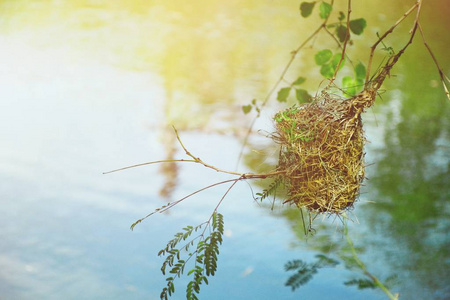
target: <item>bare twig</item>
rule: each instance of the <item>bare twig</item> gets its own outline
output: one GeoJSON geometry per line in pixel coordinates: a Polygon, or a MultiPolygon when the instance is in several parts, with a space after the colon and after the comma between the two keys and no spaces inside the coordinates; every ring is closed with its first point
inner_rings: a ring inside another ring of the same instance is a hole
{"type": "MultiPolygon", "coordinates": [[[[267,95],[264,100],[260,107],[260,110],[256,116],[253,119],[249,127],[243,142],[241,150],[238,157],[237,164],[239,163],[242,157],[244,150],[257,119],[260,115],[260,112],[265,106],[276,90],[281,82],[284,80],[284,77],[291,66],[296,57],[300,50],[316,36],[321,30],[326,29],[327,21],[328,23],[329,15],[313,33],[304,40],[296,49],[291,52],[291,57],[281,73],[279,78],[267,95]]],[[[330,5],[334,5],[334,0],[332,0],[330,5]]]]}
{"type": "Polygon", "coordinates": [[[398,300],[400,295],[396,294],[392,294],[388,288],[375,276],[369,272],[365,265],[359,258],[357,255],[353,242],[350,237],[348,233],[348,227],[346,223],[345,223],[344,232],[347,242],[350,247],[352,254],[353,258],[359,267],[368,278],[388,296],[390,300],[398,300]]]}
{"type": "MultiPolygon", "coordinates": [[[[394,31],[395,28],[409,15],[417,8],[421,5],[422,0],[418,0],[408,11],[404,13],[402,17],[388,30],[372,45],[369,57],[369,61],[367,67],[366,77],[364,89],[368,89],[369,87],[370,79],[369,81],[370,75],[371,67],[374,54],[375,51],[380,42],[387,36],[394,31]]],[[[418,19],[418,13],[416,19],[415,23],[417,23],[418,19]]],[[[412,37],[414,36],[412,33],[412,37]]]]}
{"type": "Polygon", "coordinates": [[[144,217],[138,220],[131,225],[131,226],[132,231],[134,227],[139,223],[151,216],[157,213],[162,213],[170,209],[190,197],[200,192],[213,187],[227,183],[231,182],[235,182],[242,180],[241,176],[238,178],[232,179],[219,182],[209,185],[194,192],[193,192],[186,196],[174,202],[169,203],[162,207],[150,213],[144,217]]]}
{"type": "Polygon", "coordinates": [[[450,79],[445,75],[436,58],[430,47],[425,39],[421,24],[418,21],[418,27],[424,44],[433,60],[438,70],[441,81],[442,82],[445,93],[448,99],[450,100],[450,96],[446,83],[446,80],[449,84],[450,83],[450,79]]]}
{"type": "Polygon", "coordinates": [[[121,168],[106,172],[102,174],[107,174],[124,170],[137,167],[154,164],[161,163],[184,162],[191,162],[200,164],[206,167],[221,173],[222,173],[240,176],[238,180],[247,179],[263,179],[285,173],[284,171],[275,171],[267,173],[260,174],[248,173],[242,173],[224,170],[218,168],[205,162],[198,157],[194,156],[190,151],[189,152],[181,140],[178,133],[177,129],[173,126],[174,131],[177,139],[179,143],[187,155],[193,159],[184,159],[162,160],[154,161],[150,162],[142,163],[121,168]]]}
{"type": "Polygon", "coordinates": [[[105,172],[102,173],[104,174],[108,174],[132,168],[140,167],[142,166],[160,163],[180,162],[192,162],[196,163],[198,162],[194,160],[178,159],[172,159],[170,160],[162,160],[149,162],[143,163],[138,164],[125,167],[109,171],[105,172]]]}
{"type": "Polygon", "coordinates": [[[341,56],[334,73],[328,84],[325,89],[328,89],[333,83],[336,78],[337,74],[338,73],[346,52],[346,48],[350,37],[350,15],[352,10],[351,9],[351,0],[348,0],[348,6],[347,21],[346,34],[342,49],[341,56]]]}

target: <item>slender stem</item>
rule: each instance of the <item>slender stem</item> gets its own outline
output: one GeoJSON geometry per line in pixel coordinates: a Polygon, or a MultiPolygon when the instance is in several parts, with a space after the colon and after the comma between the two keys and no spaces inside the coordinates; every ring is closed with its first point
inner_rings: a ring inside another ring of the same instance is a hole
{"type": "Polygon", "coordinates": [[[213,187],[230,182],[236,182],[242,179],[243,178],[234,178],[236,179],[232,179],[219,182],[209,185],[194,192],[193,192],[186,196],[174,202],[169,203],[162,207],[150,213],[144,217],[140,219],[139,219],[131,225],[131,229],[132,229],[139,223],[153,215],[157,213],[162,213],[170,209],[188,198],[200,192],[213,187]]]}
{"type": "Polygon", "coordinates": [[[393,32],[394,29],[410,14],[420,5],[422,0],[418,0],[408,11],[404,13],[402,17],[388,30],[372,45],[369,57],[369,60],[367,68],[365,84],[365,88],[363,89],[367,89],[369,86],[369,82],[371,67],[375,49],[376,49],[380,42],[388,35],[393,32]]]}
{"type": "Polygon", "coordinates": [[[352,10],[351,9],[351,0],[348,0],[348,6],[347,21],[346,34],[342,49],[341,56],[334,73],[327,86],[325,89],[328,89],[333,83],[336,78],[336,77],[346,53],[346,49],[350,36],[350,15],[352,10]]]}
{"type": "Polygon", "coordinates": [[[187,155],[193,159],[183,159],[161,160],[155,161],[137,164],[117,169],[110,171],[102,173],[107,174],[124,170],[137,167],[154,164],[160,163],[177,162],[190,162],[197,163],[221,173],[236,175],[240,178],[232,180],[253,179],[262,179],[278,175],[286,173],[283,171],[275,171],[267,173],[260,174],[246,173],[242,173],[224,170],[218,168],[212,165],[206,163],[198,157],[194,156],[184,145],[179,136],[177,129],[173,126],[174,132],[175,130],[176,137],[179,143],[187,155]]]}
{"type": "Polygon", "coordinates": [[[418,23],[418,27],[424,44],[433,60],[438,70],[441,81],[442,82],[445,93],[448,99],[450,100],[450,95],[447,87],[445,81],[448,81],[450,84],[450,79],[445,75],[436,58],[430,47],[425,39],[424,33],[423,32],[422,27],[420,23],[418,23]]]}
{"type": "MultiPolygon", "coordinates": [[[[322,29],[326,29],[327,21],[328,23],[329,15],[317,29],[300,44],[296,49],[291,52],[291,57],[281,73],[279,78],[274,85],[265,98],[263,102],[260,107],[260,111],[263,109],[274,93],[278,87],[280,83],[284,80],[284,77],[291,66],[296,57],[300,50],[316,36],[322,29]]],[[[244,139],[243,144],[237,161],[237,165],[239,163],[242,157],[244,149],[247,144],[250,135],[256,122],[256,120],[260,114],[259,112],[258,115],[254,117],[248,129],[244,139]]],[[[333,6],[335,0],[332,0],[330,4],[333,6]]]]}
{"type": "Polygon", "coordinates": [[[390,300],[397,300],[399,299],[398,294],[395,295],[391,293],[389,289],[375,276],[368,271],[365,265],[359,258],[357,255],[353,242],[348,233],[348,228],[346,223],[344,223],[345,225],[344,233],[346,237],[347,242],[351,249],[352,254],[353,258],[357,264],[368,278],[373,281],[374,284],[382,290],[388,296],[390,300]]]}
{"type": "Polygon", "coordinates": [[[168,160],[161,160],[143,163],[138,164],[125,167],[113,170],[107,172],[103,172],[103,174],[108,174],[132,168],[148,165],[160,163],[177,162],[193,162],[197,163],[198,162],[194,160],[178,159],[170,159],[168,160]]]}

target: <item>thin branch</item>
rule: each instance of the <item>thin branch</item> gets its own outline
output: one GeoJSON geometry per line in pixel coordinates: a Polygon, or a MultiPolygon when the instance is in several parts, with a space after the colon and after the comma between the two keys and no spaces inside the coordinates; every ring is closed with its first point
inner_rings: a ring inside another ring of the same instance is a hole
{"type": "Polygon", "coordinates": [[[390,300],[398,300],[398,294],[395,295],[391,293],[389,289],[375,276],[368,271],[365,265],[359,258],[357,255],[353,242],[350,237],[348,233],[348,228],[346,224],[345,222],[345,224],[344,233],[346,237],[347,242],[351,249],[352,254],[353,258],[357,264],[361,269],[366,276],[378,287],[388,296],[390,300]]]}
{"type": "MultiPolygon", "coordinates": [[[[341,44],[334,34],[327,28],[325,27],[324,29],[326,33],[328,33],[333,40],[337,43],[339,48],[342,49],[342,45],[341,44]]],[[[354,66],[353,62],[348,54],[345,52],[344,54],[346,58],[352,66],[354,66]]]]}
{"type": "Polygon", "coordinates": [[[410,34],[411,34],[410,38],[403,48],[395,55],[390,57],[383,68],[379,71],[375,78],[371,87],[372,90],[376,91],[380,88],[382,84],[385,79],[390,73],[391,68],[395,65],[401,56],[412,42],[414,38],[417,31],[420,13],[422,0],[418,0],[417,5],[416,17],[415,18],[412,29],[410,30],[410,34]]]}
{"type": "Polygon", "coordinates": [[[207,222],[206,220],[206,224],[208,224],[208,226],[206,226],[201,235],[202,236],[204,236],[205,232],[209,225],[213,217],[214,213],[216,213],[219,207],[227,195],[237,182],[243,179],[245,179],[241,177],[236,179],[235,179],[233,183],[231,185],[226,191],[214,209],[212,214],[210,216],[208,220],[207,222]]]}
{"type": "Polygon", "coordinates": [[[336,78],[338,72],[344,58],[345,57],[346,49],[350,36],[350,15],[352,10],[351,9],[351,0],[348,0],[348,6],[347,21],[346,34],[342,49],[342,51],[340,59],[337,65],[334,73],[328,84],[325,89],[328,89],[333,83],[336,78]]]}
{"type": "Polygon", "coordinates": [[[367,89],[369,86],[369,82],[371,67],[375,49],[376,49],[380,42],[387,36],[391,33],[392,33],[395,28],[410,14],[421,4],[421,0],[419,0],[406,12],[405,12],[403,16],[388,30],[379,38],[377,42],[376,42],[372,45],[369,57],[369,60],[367,68],[366,76],[365,85],[364,89],[367,89]]]}
{"type": "Polygon", "coordinates": [[[101,173],[103,174],[108,174],[132,168],[148,165],[160,163],[177,162],[193,162],[197,163],[198,162],[194,160],[178,159],[174,159],[170,160],[162,160],[149,162],[143,163],[138,164],[125,167],[113,170],[106,172],[101,173]]]}
{"type": "Polygon", "coordinates": [[[134,227],[139,223],[153,215],[157,213],[162,213],[170,209],[188,198],[200,192],[213,187],[230,182],[236,182],[243,179],[240,177],[238,178],[232,179],[219,182],[209,185],[194,192],[193,192],[186,196],[174,202],[169,203],[166,205],[162,207],[155,210],[144,217],[140,219],[139,219],[131,225],[131,227],[132,231],[134,227]]]}
{"type": "Polygon", "coordinates": [[[449,100],[450,100],[450,95],[447,87],[445,81],[449,82],[450,84],[450,79],[445,75],[436,58],[430,47],[425,39],[425,37],[420,23],[418,23],[418,27],[424,44],[433,60],[438,70],[439,75],[446,95],[449,100]]]}
{"type": "MultiPolygon", "coordinates": [[[[290,59],[281,73],[279,78],[267,95],[264,100],[260,107],[260,111],[262,110],[270,99],[278,87],[280,83],[284,80],[284,77],[291,66],[297,55],[299,51],[317,35],[322,29],[326,29],[326,27],[330,14],[315,31],[300,44],[296,49],[291,52],[291,57],[290,59]]],[[[238,157],[237,164],[239,163],[242,157],[244,149],[247,144],[250,135],[252,131],[257,119],[260,115],[260,112],[253,119],[249,127],[243,142],[243,145],[240,152],[238,157]]],[[[335,0],[331,0],[331,5],[333,6],[335,0]]]]}

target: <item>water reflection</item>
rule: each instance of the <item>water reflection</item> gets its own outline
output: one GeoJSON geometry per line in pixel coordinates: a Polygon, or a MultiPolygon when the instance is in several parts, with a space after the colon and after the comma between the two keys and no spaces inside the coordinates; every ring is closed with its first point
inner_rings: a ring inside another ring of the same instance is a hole
{"type": "Polygon", "coordinates": [[[370,218],[373,225],[373,229],[384,234],[389,242],[397,245],[398,250],[387,257],[390,264],[395,268],[409,271],[407,280],[428,288],[433,298],[441,298],[449,292],[447,288],[449,272],[447,261],[450,242],[449,235],[448,208],[449,188],[448,190],[450,158],[449,122],[447,117],[449,113],[449,108],[440,90],[430,87],[430,82],[426,75],[412,76],[408,73],[405,77],[405,87],[397,104],[399,108],[397,112],[387,112],[385,122],[386,129],[383,149],[377,149],[379,158],[372,173],[371,192],[378,194],[378,204],[371,208],[370,218]]]}

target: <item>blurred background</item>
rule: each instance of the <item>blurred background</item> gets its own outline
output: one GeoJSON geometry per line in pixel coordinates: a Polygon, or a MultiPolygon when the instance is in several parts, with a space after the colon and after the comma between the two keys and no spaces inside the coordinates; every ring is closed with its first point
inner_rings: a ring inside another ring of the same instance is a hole
{"type": "MultiPolygon", "coordinates": [[[[256,111],[244,115],[241,108],[255,99],[260,105],[279,77],[294,50],[320,23],[317,9],[309,19],[301,18],[299,10],[300,1],[220,1],[66,0],[0,0],[0,299],[157,299],[165,281],[159,270],[163,260],[156,255],[182,226],[199,224],[206,220],[225,191],[226,186],[208,190],[189,199],[166,214],[153,216],[130,231],[130,225],[156,208],[210,184],[231,178],[195,164],[172,164],[147,166],[106,175],[101,173],[120,167],[159,159],[186,158],[176,141],[171,125],[177,128],[186,147],[195,155],[220,168],[245,172],[260,172],[275,167],[277,160],[277,146],[266,136],[274,130],[272,114],[296,102],[293,98],[282,104],[271,98],[254,126],[254,132],[245,146],[243,159],[238,162],[244,137],[256,111]]],[[[436,68],[418,35],[415,41],[394,69],[374,107],[365,114],[367,177],[359,199],[350,215],[349,233],[360,257],[370,271],[383,281],[388,279],[392,291],[400,294],[400,299],[450,299],[449,274],[449,114],[450,106],[441,86],[436,68]]],[[[381,290],[347,286],[344,282],[363,277],[361,271],[344,261],[348,254],[341,220],[332,217],[315,220],[316,235],[306,238],[299,210],[276,203],[255,203],[248,184],[242,182],[231,191],[219,210],[225,217],[225,237],[219,257],[218,273],[200,293],[202,299],[387,299],[381,290]],[[291,274],[283,266],[294,258],[313,263],[319,253],[340,261],[336,268],[322,268],[309,283],[293,291],[285,284],[291,274]]],[[[367,62],[369,47],[377,40],[376,32],[383,33],[412,5],[414,1],[380,1],[354,1],[352,17],[366,19],[368,26],[362,36],[355,36],[348,53],[354,62],[367,62]]],[[[424,1],[422,13],[422,24],[427,40],[446,74],[450,75],[448,2],[424,1]]],[[[324,47],[337,51],[336,44],[325,34],[321,34],[299,54],[285,78],[291,83],[299,76],[307,77],[304,87],[313,95],[324,85],[313,55],[324,47]]],[[[385,44],[398,50],[406,41],[412,22],[410,17],[385,44]]],[[[183,299],[188,278],[176,280],[175,299],[183,299]]],[[[334,6],[335,20],[339,10],[346,11],[346,3],[340,1],[334,6]]],[[[267,183],[251,182],[253,192],[259,192],[267,183]]],[[[387,56],[381,49],[377,54],[377,64],[387,56]]]]}

